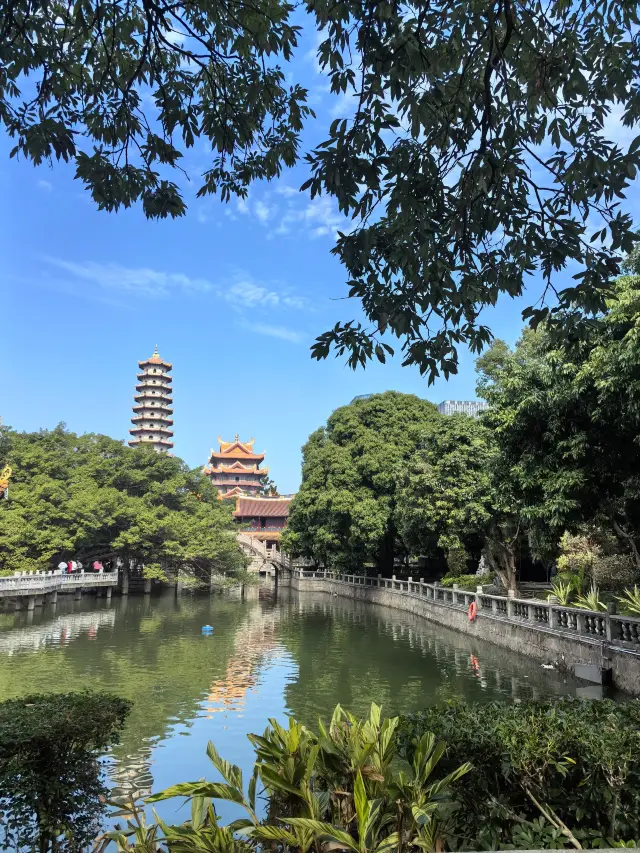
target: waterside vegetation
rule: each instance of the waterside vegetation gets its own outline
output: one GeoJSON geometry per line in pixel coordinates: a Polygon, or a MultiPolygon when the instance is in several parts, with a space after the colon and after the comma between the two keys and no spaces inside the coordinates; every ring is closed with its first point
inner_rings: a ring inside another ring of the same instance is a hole
{"type": "Polygon", "coordinates": [[[141,801],[114,802],[124,820],[98,838],[95,850],[106,851],[113,844],[120,853],[252,853],[267,847],[276,853],[345,851],[351,853],[440,853],[445,850],[586,848],[634,846],[640,830],[640,713],[638,703],[565,701],[435,707],[417,715],[384,719],[377,705],[361,720],[337,706],[328,725],[320,722],[315,731],[290,718],[286,727],[271,719],[263,735],[248,735],[255,752],[254,769],[246,784],[241,769],[223,759],[211,742],[206,751],[215,772],[215,779],[178,783],[141,801]],[[171,824],[143,806],[174,798],[187,798],[191,806],[189,818],[178,824],[171,824]],[[235,819],[222,823],[216,804],[223,801],[233,804],[235,819]]]}
{"type": "Polygon", "coordinates": [[[157,453],[147,447],[130,448],[107,436],[90,434],[79,436],[66,430],[63,425],[35,433],[19,433],[0,425],[0,467],[8,462],[13,469],[9,500],[0,502],[0,574],[12,574],[16,571],[38,571],[54,569],[60,560],[80,560],[86,567],[95,559],[121,559],[123,563],[143,566],[145,576],[164,578],[168,567],[177,566],[187,575],[198,576],[213,573],[240,574],[245,569],[245,560],[235,540],[236,530],[229,505],[219,501],[206,476],[190,470],[179,458],[157,453]]]}

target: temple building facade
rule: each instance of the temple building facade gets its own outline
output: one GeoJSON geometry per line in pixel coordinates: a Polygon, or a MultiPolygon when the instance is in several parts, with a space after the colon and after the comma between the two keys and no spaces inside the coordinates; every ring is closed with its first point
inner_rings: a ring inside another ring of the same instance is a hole
{"type": "Polygon", "coordinates": [[[266,496],[261,497],[238,495],[236,499],[236,508],[232,515],[242,524],[244,533],[265,543],[266,547],[279,550],[280,535],[286,526],[292,496],[266,496]]]}
{"type": "Polygon", "coordinates": [[[210,450],[209,464],[205,466],[203,470],[210,478],[212,484],[221,499],[233,498],[239,495],[257,495],[261,493],[265,484],[269,469],[261,467],[265,454],[254,452],[254,438],[242,443],[237,434],[232,442],[226,442],[219,438],[219,451],[210,450]]]}
{"type": "Polygon", "coordinates": [[[173,412],[172,379],[171,374],[172,364],[159,357],[157,346],[151,358],[139,362],[140,371],[137,375],[136,393],[134,397],[133,415],[131,419],[133,426],[129,431],[132,437],[128,444],[133,447],[142,444],[150,444],[158,452],[166,452],[173,448],[173,412]]]}

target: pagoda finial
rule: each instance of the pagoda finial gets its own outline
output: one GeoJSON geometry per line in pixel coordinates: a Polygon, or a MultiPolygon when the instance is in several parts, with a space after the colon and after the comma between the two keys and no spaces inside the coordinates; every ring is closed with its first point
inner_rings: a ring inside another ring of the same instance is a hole
{"type": "Polygon", "coordinates": [[[153,357],[159,357],[158,349],[158,345],[156,343],[154,350],[153,357]]]}
{"type": "Polygon", "coordinates": [[[239,434],[237,433],[236,432],[234,440],[235,442],[239,442],[239,434]]]}

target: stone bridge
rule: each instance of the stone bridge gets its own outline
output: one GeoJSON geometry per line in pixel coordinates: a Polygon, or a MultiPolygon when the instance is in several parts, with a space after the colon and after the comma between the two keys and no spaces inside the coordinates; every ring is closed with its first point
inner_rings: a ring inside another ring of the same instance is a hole
{"type": "Polygon", "coordinates": [[[290,558],[275,548],[267,548],[266,544],[256,538],[245,533],[238,533],[237,540],[243,551],[251,557],[251,563],[248,570],[252,573],[266,572],[267,574],[274,575],[282,568],[289,568],[290,564],[290,558]]]}
{"type": "Polygon", "coordinates": [[[69,593],[74,592],[76,600],[81,598],[82,591],[94,588],[99,590],[106,589],[106,597],[110,600],[112,588],[118,585],[118,577],[116,573],[91,573],[63,574],[59,571],[50,571],[35,573],[18,573],[12,576],[0,578],[0,599],[15,599],[17,609],[21,609],[22,603],[26,598],[27,610],[33,610],[37,606],[41,606],[47,598],[53,604],[57,599],[58,593],[69,593]]]}

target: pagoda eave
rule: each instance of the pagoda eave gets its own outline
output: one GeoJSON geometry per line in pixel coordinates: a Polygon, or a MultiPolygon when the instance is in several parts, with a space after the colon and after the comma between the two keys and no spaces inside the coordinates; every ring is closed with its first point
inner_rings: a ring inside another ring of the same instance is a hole
{"type": "Polygon", "coordinates": [[[236,460],[240,462],[245,461],[254,461],[259,463],[263,461],[265,455],[264,453],[260,455],[239,453],[214,453],[209,456],[209,461],[211,464],[215,460],[222,462],[225,461],[236,460]]]}
{"type": "Polygon", "coordinates": [[[129,430],[130,434],[147,433],[157,433],[161,435],[173,436],[173,432],[169,429],[158,427],[136,427],[129,430]]]}
{"type": "Polygon", "coordinates": [[[152,358],[137,362],[141,368],[147,365],[159,366],[163,366],[169,369],[172,369],[172,363],[167,362],[160,358],[150,357],[152,358]]]}

